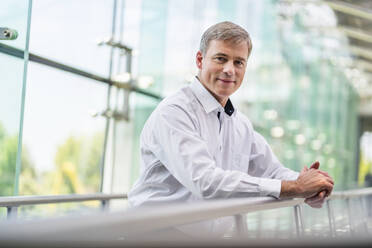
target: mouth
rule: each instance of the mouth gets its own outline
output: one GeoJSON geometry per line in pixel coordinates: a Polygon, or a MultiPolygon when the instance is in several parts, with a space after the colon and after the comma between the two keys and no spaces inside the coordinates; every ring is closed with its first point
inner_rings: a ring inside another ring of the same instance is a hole
{"type": "Polygon", "coordinates": [[[235,83],[235,81],[230,79],[224,79],[218,78],[216,79],[224,83],[235,83]]]}

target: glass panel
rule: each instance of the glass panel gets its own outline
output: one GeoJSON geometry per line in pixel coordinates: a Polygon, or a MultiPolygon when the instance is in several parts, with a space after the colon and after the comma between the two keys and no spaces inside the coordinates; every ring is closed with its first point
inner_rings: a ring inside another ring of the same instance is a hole
{"type": "MultiPolygon", "coordinates": [[[[137,17],[132,20],[131,25],[124,24],[124,42],[134,47],[137,61],[133,67],[138,74],[133,77],[150,76],[153,84],[147,85],[148,89],[166,95],[173,93],[194,76],[196,72],[194,61],[201,35],[206,28],[222,19],[235,22],[247,29],[253,41],[253,50],[248,63],[245,80],[240,90],[232,96],[234,104],[249,117],[257,130],[263,134],[283,164],[295,170],[300,170],[304,164],[309,166],[316,160],[320,161],[322,169],[330,173],[335,179],[337,188],[349,187],[354,184],[356,177],[355,163],[356,159],[355,148],[357,137],[356,126],[358,97],[350,79],[347,75],[345,65],[338,61],[347,61],[351,58],[348,49],[346,37],[337,31],[316,36],[311,27],[324,25],[319,22],[321,15],[327,16],[326,22],[329,27],[335,26],[337,21],[333,12],[327,5],[306,7],[300,4],[283,4],[279,1],[229,1],[219,0],[197,1],[151,1],[143,0],[140,7],[126,0],[126,24],[133,14],[137,17]],[[307,8],[317,8],[311,12],[311,19],[306,19],[307,8]],[[293,15],[289,15],[287,8],[291,8],[293,15]],[[141,19],[137,18],[140,12],[141,19]]],[[[134,121],[133,163],[132,182],[138,174],[135,169],[138,164],[137,140],[142,126],[154,105],[145,106],[140,100],[136,106],[134,121]],[[140,111],[149,112],[142,115],[140,111]]]]}
{"type": "Polygon", "coordinates": [[[43,194],[91,193],[98,191],[100,180],[100,161],[102,153],[105,119],[99,115],[93,118],[94,114],[105,110],[107,90],[107,85],[68,73],[30,62],[29,70],[25,112],[24,119],[23,152],[22,157],[23,163],[20,181],[20,191],[22,195],[43,194]]]}
{"type": "MultiPolygon", "coordinates": [[[[164,69],[164,61],[166,50],[166,35],[167,11],[168,1],[156,0],[145,0],[142,1],[141,18],[141,34],[139,44],[138,72],[139,76],[146,76],[152,78],[153,84],[147,89],[153,92],[161,93],[163,89],[163,84],[164,76],[162,72],[164,69]]],[[[158,103],[159,102],[148,97],[137,95],[135,97],[133,135],[133,148],[131,175],[131,185],[138,176],[139,170],[139,154],[138,150],[139,146],[139,137],[145,122],[158,103]]]]}
{"type": "Polygon", "coordinates": [[[25,49],[27,28],[27,15],[29,7],[29,0],[21,0],[17,1],[7,0],[1,0],[0,17],[0,27],[6,27],[18,31],[18,37],[14,40],[0,40],[0,44],[1,43],[24,50],[25,49]]]}
{"type": "Polygon", "coordinates": [[[7,209],[3,207],[0,207],[0,221],[5,220],[7,217],[7,209]]]}
{"type": "Polygon", "coordinates": [[[18,218],[25,220],[38,219],[42,219],[50,217],[56,218],[65,216],[73,214],[75,215],[79,214],[79,216],[93,214],[101,211],[101,205],[100,201],[88,201],[84,202],[76,202],[66,203],[50,204],[32,205],[22,206],[18,208],[18,218]]]}
{"type": "Polygon", "coordinates": [[[110,54],[110,48],[107,46],[97,46],[98,42],[111,36],[112,16],[113,1],[103,1],[97,0],[89,1],[88,5],[86,1],[67,0],[65,1],[51,0],[45,1],[35,1],[33,5],[33,14],[31,24],[30,52],[55,60],[62,63],[108,77],[110,54]]]}
{"type": "Polygon", "coordinates": [[[370,187],[372,186],[372,136],[372,132],[367,131],[362,134],[360,141],[360,156],[359,173],[358,178],[359,176],[359,183],[361,186],[370,187]]]}
{"type": "Polygon", "coordinates": [[[293,209],[292,207],[286,207],[288,208],[283,208],[261,211],[254,212],[246,214],[248,231],[247,234],[247,238],[252,239],[290,239],[296,237],[296,226],[295,228],[293,209]]]}
{"type": "MultiPolygon", "coordinates": [[[[24,75],[24,68],[26,61],[6,54],[6,47],[2,46],[0,54],[0,132],[0,196],[6,196],[13,195],[15,191],[15,178],[16,164],[18,145],[18,139],[21,116],[22,90],[24,75]]],[[[0,11],[0,27],[5,27],[18,30],[18,38],[14,40],[0,40],[0,45],[2,44],[24,50],[26,46],[26,36],[29,1],[2,1],[0,11]]]]}

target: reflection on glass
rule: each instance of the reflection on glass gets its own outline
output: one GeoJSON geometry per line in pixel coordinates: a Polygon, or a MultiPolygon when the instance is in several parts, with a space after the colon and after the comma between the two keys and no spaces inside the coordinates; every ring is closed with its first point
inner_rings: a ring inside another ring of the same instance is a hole
{"type": "Polygon", "coordinates": [[[107,86],[84,78],[36,64],[30,63],[29,68],[24,125],[23,145],[24,149],[22,156],[23,165],[20,180],[20,191],[22,195],[41,194],[56,194],[87,193],[98,192],[100,179],[100,161],[102,153],[104,126],[104,117],[92,117],[93,112],[100,112],[105,109],[107,86]]]}

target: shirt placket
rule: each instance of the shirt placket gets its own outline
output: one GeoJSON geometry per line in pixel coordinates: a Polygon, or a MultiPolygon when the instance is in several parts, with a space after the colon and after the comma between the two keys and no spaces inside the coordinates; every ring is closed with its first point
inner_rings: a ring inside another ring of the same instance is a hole
{"type": "Polygon", "coordinates": [[[224,120],[224,113],[220,111],[219,120],[219,125],[218,142],[218,146],[220,154],[221,157],[224,149],[223,144],[223,136],[224,130],[223,126],[224,120]]]}

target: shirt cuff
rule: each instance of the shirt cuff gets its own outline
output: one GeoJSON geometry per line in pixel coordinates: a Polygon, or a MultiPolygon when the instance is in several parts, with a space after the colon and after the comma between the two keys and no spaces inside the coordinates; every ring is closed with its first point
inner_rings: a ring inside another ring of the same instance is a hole
{"type": "Polygon", "coordinates": [[[281,190],[281,180],[276,179],[260,178],[259,189],[260,187],[260,192],[261,196],[272,196],[278,198],[279,198],[281,190]]]}

